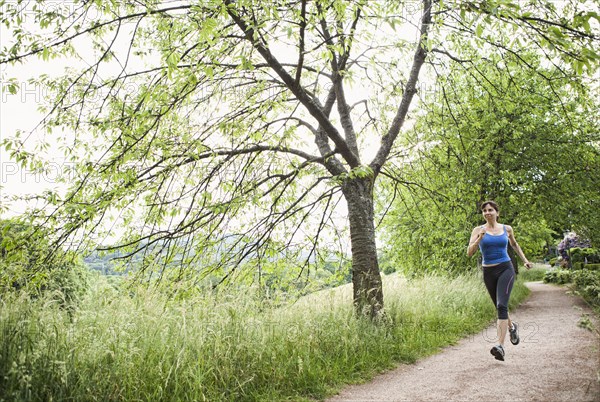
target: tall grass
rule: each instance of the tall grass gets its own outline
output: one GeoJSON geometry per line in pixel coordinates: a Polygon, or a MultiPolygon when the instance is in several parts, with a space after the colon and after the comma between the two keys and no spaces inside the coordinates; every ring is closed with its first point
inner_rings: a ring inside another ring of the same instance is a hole
{"type": "MultiPolygon", "coordinates": [[[[479,278],[473,274],[455,278],[429,277],[411,281],[392,275],[385,277],[386,319],[376,324],[353,316],[350,286],[319,292],[286,306],[271,307],[248,293],[224,293],[178,301],[169,300],[163,295],[142,289],[127,291],[99,283],[72,317],[49,299],[28,300],[22,297],[0,301],[0,400],[45,400],[110,401],[155,400],[177,401],[264,400],[298,400],[321,399],[347,383],[361,381],[400,362],[412,362],[481,329],[494,319],[494,309],[479,278]]],[[[512,302],[516,303],[524,298],[527,291],[519,281],[515,287],[512,302]]]]}

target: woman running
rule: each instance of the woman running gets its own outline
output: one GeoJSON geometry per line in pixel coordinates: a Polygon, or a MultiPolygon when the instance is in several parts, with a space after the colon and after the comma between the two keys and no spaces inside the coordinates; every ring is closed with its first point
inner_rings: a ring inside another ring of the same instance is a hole
{"type": "Polygon", "coordinates": [[[499,344],[493,347],[490,352],[498,360],[504,361],[504,342],[508,331],[510,335],[510,340],[513,345],[519,344],[518,324],[511,321],[508,312],[508,304],[515,277],[515,271],[508,253],[507,248],[509,243],[528,269],[532,268],[532,263],[528,261],[516,240],[511,226],[498,223],[499,211],[498,205],[493,201],[487,201],[482,204],[481,209],[486,224],[473,229],[467,250],[467,255],[472,256],[479,247],[483,257],[483,277],[485,285],[497,310],[497,327],[499,344]]]}

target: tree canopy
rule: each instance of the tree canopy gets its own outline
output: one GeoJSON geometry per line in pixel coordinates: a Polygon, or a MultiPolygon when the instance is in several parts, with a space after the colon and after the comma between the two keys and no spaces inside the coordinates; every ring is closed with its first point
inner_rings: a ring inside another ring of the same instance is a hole
{"type": "Polygon", "coordinates": [[[404,139],[406,147],[414,149],[401,164],[389,165],[390,189],[382,197],[384,203],[395,194],[395,200],[385,224],[390,254],[412,269],[460,271],[470,264],[464,252],[471,228],[482,222],[479,206],[487,199],[496,200],[500,206],[500,220],[517,227],[517,236],[528,256],[543,255],[545,247],[572,227],[598,241],[600,232],[597,191],[600,185],[600,172],[593,167],[600,165],[600,117],[596,103],[596,92],[589,80],[575,75],[567,76],[553,67],[543,67],[540,57],[533,53],[522,53],[518,56],[536,69],[518,65],[514,61],[515,56],[494,57],[468,65],[456,62],[451,73],[439,78],[441,89],[436,100],[418,120],[414,127],[404,139]]]}

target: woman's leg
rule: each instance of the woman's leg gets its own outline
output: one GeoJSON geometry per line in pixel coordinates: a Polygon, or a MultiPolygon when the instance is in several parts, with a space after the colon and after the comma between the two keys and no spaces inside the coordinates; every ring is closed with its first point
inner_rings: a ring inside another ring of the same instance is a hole
{"type": "Polygon", "coordinates": [[[498,277],[496,274],[495,267],[483,267],[483,277],[484,283],[489,294],[495,307],[497,308],[497,289],[498,277]]]}
{"type": "MultiPolygon", "coordinates": [[[[491,267],[485,268],[484,266],[483,271],[483,275],[484,283],[489,294],[497,311],[498,304],[497,306],[498,284],[499,277],[498,273],[502,271],[500,267],[491,267]]],[[[497,322],[497,333],[498,339],[505,339],[501,335],[501,323],[499,319],[497,322]]]]}
{"type": "Polygon", "coordinates": [[[509,326],[508,325],[508,319],[498,319],[497,322],[497,330],[499,342],[498,343],[504,347],[504,344],[508,330],[509,326]]]}
{"type": "Polygon", "coordinates": [[[506,335],[508,331],[510,319],[509,320],[508,309],[509,300],[513,285],[515,276],[515,273],[511,263],[509,261],[505,269],[502,263],[503,268],[498,278],[496,290],[497,291],[496,298],[497,302],[498,320],[497,324],[499,344],[504,346],[506,335]]]}

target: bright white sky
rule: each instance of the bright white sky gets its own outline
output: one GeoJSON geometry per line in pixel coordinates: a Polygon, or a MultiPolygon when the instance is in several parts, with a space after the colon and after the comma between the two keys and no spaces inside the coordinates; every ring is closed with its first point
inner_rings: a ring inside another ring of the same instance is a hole
{"type": "MultiPolygon", "coordinates": [[[[52,76],[59,76],[67,66],[84,65],[79,60],[64,60],[44,62],[36,57],[27,59],[24,63],[14,66],[8,66],[4,64],[0,66],[0,77],[2,81],[0,87],[0,141],[14,136],[18,130],[23,132],[20,139],[24,141],[26,151],[33,151],[35,144],[44,139],[43,130],[37,128],[44,116],[38,109],[42,105],[52,101],[48,92],[43,86],[30,83],[28,79],[44,74],[52,76]],[[15,78],[18,83],[18,92],[14,94],[9,93],[4,84],[8,78],[15,78]]],[[[11,216],[24,212],[26,206],[24,202],[6,202],[8,197],[38,194],[45,190],[59,188],[58,178],[67,174],[66,166],[69,162],[62,157],[56,148],[50,147],[44,157],[47,161],[45,173],[37,173],[19,166],[1,146],[0,151],[0,200],[5,208],[8,204],[8,209],[5,214],[11,216]]],[[[27,29],[39,32],[31,12],[26,9],[20,14],[23,19],[23,24],[27,29]]],[[[3,24],[0,28],[0,47],[9,46],[12,42],[12,33],[3,24]]],[[[73,6],[70,1],[47,1],[43,5],[47,11],[73,6]]],[[[3,7],[14,7],[15,1],[8,1],[3,7]]]]}
{"type": "MultiPolygon", "coordinates": [[[[11,77],[16,77],[19,81],[19,93],[11,94],[3,87],[1,91],[0,114],[0,135],[2,139],[14,136],[18,129],[24,132],[22,139],[25,140],[26,149],[32,149],[34,144],[42,139],[41,131],[35,128],[44,116],[37,109],[40,104],[47,101],[48,94],[42,87],[28,83],[26,79],[42,72],[59,73],[60,69],[55,65],[39,61],[35,63],[27,63],[17,69],[13,67],[6,68],[4,72],[11,77]]],[[[2,186],[2,197],[13,195],[35,194],[57,186],[57,178],[65,172],[64,166],[65,160],[56,153],[48,152],[47,159],[49,160],[47,173],[41,174],[35,174],[31,171],[20,167],[2,147],[0,151],[0,182],[2,186]]],[[[10,215],[23,212],[24,205],[12,202],[9,211],[10,215]]]]}

